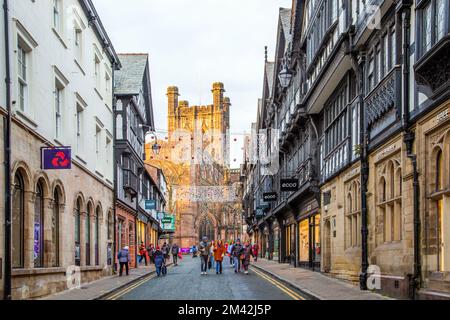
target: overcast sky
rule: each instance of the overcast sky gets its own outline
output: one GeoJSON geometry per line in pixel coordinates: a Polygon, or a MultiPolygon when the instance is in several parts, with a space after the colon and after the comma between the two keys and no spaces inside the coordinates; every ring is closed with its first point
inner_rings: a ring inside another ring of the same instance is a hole
{"type": "MultiPolygon", "coordinates": [[[[125,1],[93,0],[94,4],[117,52],[122,53],[149,53],[155,123],[158,130],[167,130],[167,112],[166,87],[173,85],[178,86],[182,100],[187,100],[192,104],[212,104],[211,83],[219,81],[225,84],[226,94],[231,100],[231,133],[238,134],[250,131],[250,124],[256,120],[257,99],[261,96],[262,90],[265,45],[269,46],[269,60],[273,60],[278,18],[279,7],[290,7],[292,0],[129,0],[125,1]]],[[[233,167],[238,167],[241,157],[242,140],[239,135],[232,138],[231,162],[233,167]]]]}

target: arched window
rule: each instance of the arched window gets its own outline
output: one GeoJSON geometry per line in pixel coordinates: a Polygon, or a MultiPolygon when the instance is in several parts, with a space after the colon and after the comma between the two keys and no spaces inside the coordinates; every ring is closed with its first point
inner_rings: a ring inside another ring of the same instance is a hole
{"type": "Polygon", "coordinates": [[[380,197],[380,202],[385,202],[386,200],[386,181],[384,177],[382,177],[380,181],[379,187],[380,197]]]}
{"type": "Polygon", "coordinates": [[[82,206],[81,199],[78,199],[77,201],[75,215],[75,265],[80,266],[81,262],[81,251],[80,253],[81,247],[81,214],[82,206]]]}
{"type": "Polygon", "coordinates": [[[24,201],[24,183],[22,175],[20,173],[16,173],[14,179],[14,186],[12,192],[12,268],[24,268],[24,201]]]}
{"type": "Polygon", "coordinates": [[[34,212],[34,230],[33,228],[34,238],[33,248],[34,256],[34,267],[38,268],[43,267],[43,261],[44,253],[43,255],[44,243],[43,235],[44,225],[44,198],[42,182],[39,181],[36,187],[35,209],[34,212]]]}
{"type": "Polygon", "coordinates": [[[52,252],[51,256],[52,260],[51,262],[53,267],[58,267],[59,265],[59,225],[60,217],[59,219],[60,202],[60,198],[58,190],[54,190],[54,203],[53,208],[51,225],[52,239],[52,252]]]}
{"type": "Polygon", "coordinates": [[[200,241],[205,235],[208,239],[210,241],[214,239],[214,228],[210,220],[206,217],[204,217],[200,225],[199,232],[199,237],[200,241]]]}
{"type": "Polygon", "coordinates": [[[434,191],[438,191],[442,190],[443,186],[443,161],[442,152],[441,150],[437,153],[436,158],[436,175],[435,179],[436,183],[436,190],[434,191]]]}
{"type": "Polygon", "coordinates": [[[94,235],[95,261],[95,265],[99,265],[99,218],[101,214],[101,210],[98,206],[96,211],[95,218],[95,222],[94,235]]]}
{"type": "Polygon", "coordinates": [[[85,235],[86,257],[85,255],[86,261],[86,266],[90,266],[91,264],[90,253],[91,255],[91,219],[90,219],[92,212],[92,206],[89,202],[85,222],[85,235]]]}
{"type": "Polygon", "coordinates": [[[395,179],[394,170],[394,166],[391,162],[389,171],[390,187],[390,191],[389,200],[393,199],[395,196],[395,179]]]}

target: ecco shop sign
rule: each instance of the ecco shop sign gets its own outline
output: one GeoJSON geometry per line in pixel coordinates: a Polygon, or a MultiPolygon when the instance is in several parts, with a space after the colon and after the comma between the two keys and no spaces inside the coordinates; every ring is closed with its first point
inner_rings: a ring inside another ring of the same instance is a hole
{"type": "Polygon", "coordinates": [[[66,170],[71,169],[71,163],[72,165],[71,156],[71,147],[60,147],[58,148],[41,148],[41,166],[43,170],[66,170]]]}
{"type": "Polygon", "coordinates": [[[270,193],[264,193],[263,196],[263,201],[266,202],[272,202],[277,201],[277,194],[276,192],[272,192],[270,193]]]}
{"type": "Polygon", "coordinates": [[[282,192],[293,191],[297,191],[299,186],[298,180],[296,179],[281,179],[281,188],[280,188],[282,192]]]}

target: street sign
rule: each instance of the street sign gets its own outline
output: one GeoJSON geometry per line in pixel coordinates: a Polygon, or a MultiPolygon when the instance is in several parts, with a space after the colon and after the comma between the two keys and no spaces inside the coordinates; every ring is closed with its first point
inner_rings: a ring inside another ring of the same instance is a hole
{"type": "Polygon", "coordinates": [[[145,200],[145,209],[148,210],[156,210],[156,200],[145,200]]]}
{"type": "Polygon", "coordinates": [[[266,202],[276,202],[278,199],[278,194],[275,192],[271,192],[269,193],[264,193],[263,196],[263,201],[266,202]]]}
{"type": "Polygon", "coordinates": [[[281,185],[280,189],[282,192],[286,192],[297,191],[299,187],[299,184],[298,179],[281,179],[281,185]]]}
{"type": "Polygon", "coordinates": [[[72,165],[71,156],[71,147],[63,147],[55,148],[45,147],[41,149],[41,168],[44,170],[67,170],[71,169],[71,163],[72,165]]]}
{"type": "Polygon", "coordinates": [[[157,218],[158,220],[162,220],[165,216],[165,213],[163,212],[158,212],[157,214],[157,218]]]}

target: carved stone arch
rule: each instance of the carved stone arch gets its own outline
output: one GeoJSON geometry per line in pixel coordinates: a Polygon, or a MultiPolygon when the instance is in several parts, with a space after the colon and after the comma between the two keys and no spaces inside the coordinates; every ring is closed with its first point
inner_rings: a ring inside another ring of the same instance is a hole
{"type": "Polygon", "coordinates": [[[75,195],[74,200],[73,206],[74,210],[73,213],[75,216],[78,201],[80,200],[81,204],[81,210],[80,214],[83,215],[87,211],[86,208],[86,199],[82,192],[79,192],[75,195]]]}
{"type": "Polygon", "coordinates": [[[27,192],[33,191],[34,193],[34,184],[32,180],[32,176],[31,171],[27,163],[23,161],[17,161],[12,165],[11,183],[14,184],[14,178],[17,173],[20,173],[21,176],[24,184],[24,191],[27,192]]]}
{"type": "MultiPolygon", "coordinates": [[[[208,223],[208,222],[212,224],[213,231],[214,232],[207,235],[209,237],[214,236],[214,238],[215,238],[220,235],[219,234],[219,225],[220,227],[219,221],[215,215],[209,212],[203,214],[196,217],[195,222],[195,231],[198,236],[198,238],[205,236],[204,234],[200,235],[201,230],[204,223],[208,223]]],[[[216,239],[208,239],[210,241],[216,239]]]]}
{"type": "Polygon", "coordinates": [[[50,180],[46,172],[40,171],[41,172],[37,172],[34,177],[34,185],[35,187],[40,180],[43,184],[44,182],[44,196],[47,197],[51,197],[52,195],[50,194],[51,190],[51,185],[50,180]]]}
{"type": "Polygon", "coordinates": [[[54,198],[55,191],[56,192],[58,192],[59,199],[59,203],[62,205],[65,205],[66,203],[66,194],[64,186],[62,182],[58,179],[58,180],[53,181],[51,188],[52,192],[52,198],[54,198]]]}
{"type": "Polygon", "coordinates": [[[96,215],[98,211],[96,210],[100,210],[99,217],[99,222],[100,222],[104,221],[105,217],[106,216],[104,216],[106,212],[103,208],[101,201],[97,201],[94,208],[94,215],[96,215]]]}
{"type": "MultiPolygon", "coordinates": [[[[445,154],[442,145],[435,145],[432,150],[430,154],[430,162],[429,160],[430,165],[428,167],[430,168],[429,175],[429,189],[431,193],[437,191],[437,168],[438,156],[440,153],[444,164],[441,169],[444,173],[445,167],[445,154]]],[[[444,187],[445,183],[445,174],[442,183],[443,183],[442,187],[444,187]]]]}
{"type": "Polygon", "coordinates": [[[86,208],[86,215],[89,214],[90,218],[94,217],[96,206],[95,207],[95,202],[92,197],[90,197],[87,199],[86,208]],[[89,210],[90,208],[91,210],[91,211],[89,210]]]}

